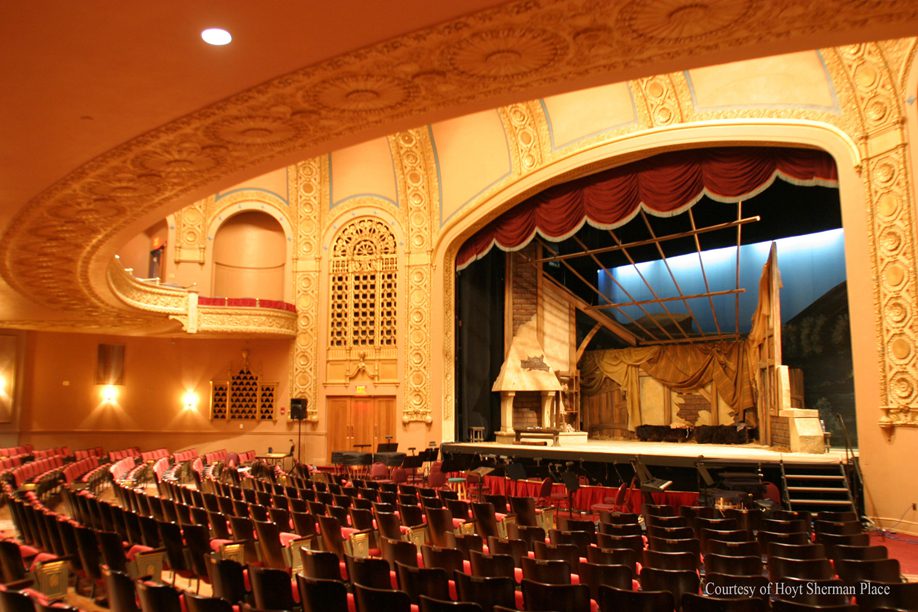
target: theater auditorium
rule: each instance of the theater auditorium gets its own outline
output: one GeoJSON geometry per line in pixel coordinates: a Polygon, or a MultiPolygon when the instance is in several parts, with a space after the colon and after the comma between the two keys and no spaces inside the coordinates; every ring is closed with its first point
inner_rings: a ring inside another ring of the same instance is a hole
{"type": "Polygon", "coordinates": [[[918,302],[915,140],[918,136],[918,8],[906,0],[877,3],[735,0],[498,0],[307,3],[159,2],[142,5],[95,0],[79,3],[42,1],[1,7],[0,306],[0,611],[475,610],[918,610],[918,486],[911,475],[918,449],[918,302]]]}

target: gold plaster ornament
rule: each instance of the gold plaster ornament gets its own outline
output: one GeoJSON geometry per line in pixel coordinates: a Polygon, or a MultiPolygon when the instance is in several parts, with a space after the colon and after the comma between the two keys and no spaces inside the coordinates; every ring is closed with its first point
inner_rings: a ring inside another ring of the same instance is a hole
{"type": "Polygon", "coordinates": [[[322,194],[321,185],[323,181],[322,165],[319,158],[311,158],[296,165],[292,170],[296,200],[293,204],[296,216],[295,279],[295,298],[297,309],[297,330],[291,369],[291,387],[294,396],[307,399],[306,422],[318,423],[318,400],[316,377],[318,342],[317,324],[319,303],[318,298],[319,276],[317,262],[319,255],[317,244],[320,231],[319,212],[322,208],[322,194]]]}
{"type": "Polygon", "coordinates": [[[877,278],[874,295],[876,332],[881,344],[878,353],[882,401],[879,423],[882,427],[918,426],[914,410],[918,402],[918,359],[915,354],[916,330],[910,315],[917,305],[914,203],[911,192],[903,110],[898,101],[902,97],[897,76],[889,67],[906,63],[906,57],[913,54],[913,46],[902,41],[891,41],[838,47],[836,68],[841,70],[849,87],[844,91],[852,97],[851,106],[857,110],[852,114],[862,151],[864,184],[869,218],[869,241],[874,272],[877,278]]]}
{"type": "Polygon", "coordinates": [[[389,140],[398,162],[397,175],[399,180],[400,200],[407,202],[409,262],[407,270],[408,281],[407,356],[407,383],[404,393],[407,401],[402,413],[402,423],[419,422],[432,423],[432,412],[430,406],[430,365],[431,263],[430,259],[431,237],[431,206],[435,169],[432,163],[432,144],[425,130],[411,130],[396,134],[389,140]]]}

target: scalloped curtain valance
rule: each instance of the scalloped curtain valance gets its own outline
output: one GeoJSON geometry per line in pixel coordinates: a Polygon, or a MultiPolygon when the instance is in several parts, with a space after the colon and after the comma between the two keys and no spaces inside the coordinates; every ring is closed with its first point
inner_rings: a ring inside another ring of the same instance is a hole
{"type": "Polygon", "coordinates": [[[611,229],[625,224],[638,213],[639,207],[655,216],[672,216],[683,212],[706,196],[716,201],[732,203],[750,198],[767,189],[777,177],[796,185],[838,187],[838,175],[834,159],[826,152],[806,149],[752,147],[728,147],[671,152],[631,163],[550,188],[507,211],[466,241],[459,252],[456,265],[459,270],[485,255],[494,246],[506,251],[520,250],[538,234],[549,241],[562,241],[573,235],[586,223],[601,229],[611,229]]]}

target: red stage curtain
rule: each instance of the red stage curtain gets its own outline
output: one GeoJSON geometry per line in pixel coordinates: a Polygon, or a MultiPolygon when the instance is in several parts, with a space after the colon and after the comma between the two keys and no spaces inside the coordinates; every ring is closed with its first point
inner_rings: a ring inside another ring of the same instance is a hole
{"type": "Polygon", "coordinates": [[[500,216],[465,242],[457,257],[457,269],[462,268],[484,255],[494,246],[509,251],[521,249],[538,233],[551,241],[561,241],[576,233],[584,222],[603,229],[617,227],[629,221],[641,205],[649,213],[659,216],[670,216],[682,212],[706,195],[717,201],[734,202],[750,198],[770,186],[776,177],[798,185],[837,186],[837,169],[833,159],[825,152],[807,149],[732,147],[672,152],[655,156],[548,189],[500,216]]]}

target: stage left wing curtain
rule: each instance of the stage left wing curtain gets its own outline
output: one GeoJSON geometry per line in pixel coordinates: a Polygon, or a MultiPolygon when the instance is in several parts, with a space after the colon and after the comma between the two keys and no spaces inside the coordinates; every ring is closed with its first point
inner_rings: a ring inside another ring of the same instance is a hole
{"type": "Polygon", "coordinates": [[[581,365],[581,388],[587,392],[599,388],[605,376],[619,384],[625,391],[629,417],[628,429],[632,431],[643,422],[641,413],[639,379],[641,370],[677,392],[689,392],[705,387],[708,383],[713,383],[719,395],[735,411],[737,420],[742,420],[747,409],[754,406],[752,387],[745,351],[745,342],[723,342],[627,348],[586,352],[581,365]]]}
{"type": "Polygon", "coordinates": [[[461,269],[483,256],[494,246],[506,251],[518,250],[530,242],[537,233],[552,241],[566,240],[587,223],[601,229],[610,229],[627,223],[643,207],[648,213],[659,216],[671,216],[682,212],[696,203],[705,195],[717,201],[734,202],[747,199],[766,189],[777,178],[802,186],[837,186],[837,169],[833,159],[826,152],[804,149],[744,147],[731,147],[680,151],[659,155],[550,188],[501,215],[466,241],[457,255],[457,269],[461,269]]]}

